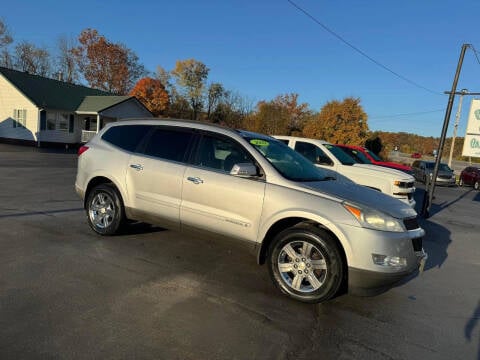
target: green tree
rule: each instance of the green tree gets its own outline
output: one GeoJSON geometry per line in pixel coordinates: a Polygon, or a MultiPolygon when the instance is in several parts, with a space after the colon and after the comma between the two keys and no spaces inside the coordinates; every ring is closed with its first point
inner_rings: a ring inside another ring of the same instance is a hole
{"type": "Polygon", "coordinates": [[[191,118],[196,120],[203,107],[203,100],[207,77],[208,77],[209,69],[206,65],[201,62],[194,59],[188,59],[186,60],[180,60],[176,62],[175,69],[171,72],[175,79],[177,84],[181,88],[181,92],[184,97],[190,104],[192,111],[192,116],[191,118]]]}
{"type": "Polygon", "coordinates": [[[303,129],[303,135],[307,137],[327,140],[333,143],[359,145],[363,144],[367,137],[369,131],[367,121],[367,115],[360,104],[360,99],[349,97],[341,101],[335,100],[331,101],[324,105],[318,115],[308,122],[303,129]]]}

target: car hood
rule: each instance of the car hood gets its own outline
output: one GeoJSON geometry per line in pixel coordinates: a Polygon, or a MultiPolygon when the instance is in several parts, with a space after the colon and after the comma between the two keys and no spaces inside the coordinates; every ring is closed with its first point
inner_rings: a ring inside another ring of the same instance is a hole
{"type": "Polygon", "coordinates": [[[360,205],[364,205],[387,214],[395,218],[400,218],[412,217],[417,215],[416,211],[407,204],[390,196],[364,186],[359,185],[352,182],[347,182],[332,180],[324,180],[326,181],[297,183],[298,186],[334,197],[341,201],[345,201],[360,205]]]}
{"type": "Polygon", "coordinates": [[[362,169],[362,172],[367,173],[367,172],[373,175],[386,177],[388,176],[389,178],[394,177],[399,180],[403,180],[414,181],[414,177],[402,171],[394,169],[376,165],[364,164],[354,164],[352,167],[362,169]]]}

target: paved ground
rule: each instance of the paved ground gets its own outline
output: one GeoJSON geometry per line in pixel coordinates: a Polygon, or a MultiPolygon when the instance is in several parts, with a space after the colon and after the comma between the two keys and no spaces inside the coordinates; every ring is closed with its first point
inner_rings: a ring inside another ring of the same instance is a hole
{"type": "MultiPolygon", "coordinates": [[[[321,305],[305,305],[288,299],[277,292],[269,280],[266,268],[257,266],[252,256],[235,243],[223,243],[186,237],[179,233],[143,226],[133,227],[128,235],[104,238],[94,235],[88,228],[80,202],[73,190],[76,156],[63,152],[42,152],[0,144],[0,358],[116,359],[127,358],[156,359],[436,359],[480,359],[480,226],[479,221],[480,193],[468,188],[437,188],[431,218],[422,222],[427,234],[424,245],[430,256],[425,274],[376,297],[366,298],[346,295],[321,305]]],[[[422,193],[418,190],[418,203],[422,193]]]]}

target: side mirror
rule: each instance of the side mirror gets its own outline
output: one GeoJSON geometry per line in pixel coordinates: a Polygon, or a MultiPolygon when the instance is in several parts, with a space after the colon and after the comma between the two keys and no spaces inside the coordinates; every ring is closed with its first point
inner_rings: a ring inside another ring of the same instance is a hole
{"type": "Polygon", "coordinates": [[[257,169],[255,165],[251,163],[236,163],[232,168],[230,172],[230,175],[241,177],[252,177],[257,176],[257,169]]]}

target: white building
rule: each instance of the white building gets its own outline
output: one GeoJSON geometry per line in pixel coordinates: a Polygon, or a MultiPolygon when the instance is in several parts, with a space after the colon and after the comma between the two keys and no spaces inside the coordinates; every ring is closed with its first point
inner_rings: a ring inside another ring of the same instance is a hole
{"type": "Polygon", "coordinates": [[[132,117],[153,117],[149,110],[135,97],[125,96],[114,96],[103,91],[5,68],[0,66],[0,141],[29,144],[38,146],[58,144],[77,144],[86,141],[103,127],[106,123],[132,117]]]}

